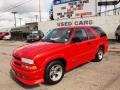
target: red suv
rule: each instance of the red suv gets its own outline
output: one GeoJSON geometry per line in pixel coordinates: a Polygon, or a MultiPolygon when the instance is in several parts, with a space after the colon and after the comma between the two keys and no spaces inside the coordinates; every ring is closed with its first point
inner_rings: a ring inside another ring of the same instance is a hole
{"type": "Polygon", "coordinates": [[[13,52],[13,57],[11,62],[12,72],[13,76],[20,81],[25,84],[30,85],[38,84],[43,82],[48,84],[51,85],[55,84],[62,80],[63,77],[65,72],[76,67],[80,65],[88,62],[92,60],[96,61],[97,62],[101,61],[103,59],[103,55],[107,52],[108,48],[108,44],[107,40],[108,40],[106,35],[99,27],[85,26],[73,26],[71,27],[63,27],[54,29],[49,32],[48,33],[42,40],[43,41],[31,44],[30,44],[23,46],[17,49],[13,52]]]}

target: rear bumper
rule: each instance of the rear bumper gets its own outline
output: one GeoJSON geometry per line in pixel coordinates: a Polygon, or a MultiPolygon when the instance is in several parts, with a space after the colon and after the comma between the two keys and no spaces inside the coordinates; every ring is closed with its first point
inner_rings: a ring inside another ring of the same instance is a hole
{"type": "Polygon", "coordinates": [[[7,40],[11,39],[11,36],[6,36],[2,39],[9,39],[7,40]]]}
{"type": "Polygon", "coordinates": [[[30,42],[39,41],[39,39],[28,39],[27,42],[30,42]]]}
{"type": "Polygon", "coordinates": [[[104,53],[108,52],[108,49],[109,47],[107,42],[105,45],[104,43],[104,53]]]}
{"type": "Polygon", "coordinates": [[[44,82],[43,71],[42,69],[34,71],[26,71],[16,68],[13,64],[12,67],[12,75],[18,80],[23,83],[27,85],[33,85],[37,84],[42,83],[44,82]]]}

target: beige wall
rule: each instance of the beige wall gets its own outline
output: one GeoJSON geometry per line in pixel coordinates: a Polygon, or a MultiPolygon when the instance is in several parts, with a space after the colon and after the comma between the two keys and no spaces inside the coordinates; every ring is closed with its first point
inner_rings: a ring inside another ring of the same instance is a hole
{"type": "Polygon", "coordinates": [[[38,25],[38,29],[43,31],[44,33],[48,32],[48,30],[59,27],[61,26],[57,26],[58,24],[64,26],[70,26],[72,23],[72,27],[74,24],[75,26],[77,21],[77,25],[79,21],[79,25],[83,25],[83,22],[85,26],[86,25],[99,26],[102,28],[103,28],[103,29],[107,34],[109,39],[114,39],[115,37],[114,38],[114,33],[116,29],[120,23],[120,15],[117,16],[108,16],[94,17],[85,18],[83,19],[79,18],[71,19],[57,20],[52,21],[40,22],[38,25]],[[85,24],[84,22],[85,21],[85,24]]]}

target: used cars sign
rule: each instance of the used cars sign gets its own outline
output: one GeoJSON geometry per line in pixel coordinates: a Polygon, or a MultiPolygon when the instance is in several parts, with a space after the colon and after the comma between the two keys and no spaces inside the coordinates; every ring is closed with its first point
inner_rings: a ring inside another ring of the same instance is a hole
{"type": "Polygon", "coordinates": [[[70,21],[62,22],[57,22],[57,26],[60,26],[58,27],[63,26],[69,26],[82,25],[92,25],[93,24],[93,20],[81,20],[79,21],[72,21],[74,22],[70,21]]]}

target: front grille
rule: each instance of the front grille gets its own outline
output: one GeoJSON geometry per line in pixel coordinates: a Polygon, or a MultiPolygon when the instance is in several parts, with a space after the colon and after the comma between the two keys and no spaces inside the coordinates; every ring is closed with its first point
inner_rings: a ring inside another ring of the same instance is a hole
{"type": "Polygon", "coordinates": [[[15,65],[20,66],[21,66],[21,64],[17,62],[14,62],[15,65]]]}
{"type": "Polygon", "coordinates": [[[21,60],[21,58],[16,56],[12,56],[16,59],[14,60],[21,60]]]}
{"type": "Polygon", "coordinates": [[[13,61],[14,65],[18,67],[19,68],[21,68],[22,65],[21,58],[17,56],[13,56],[13,61]]]}

